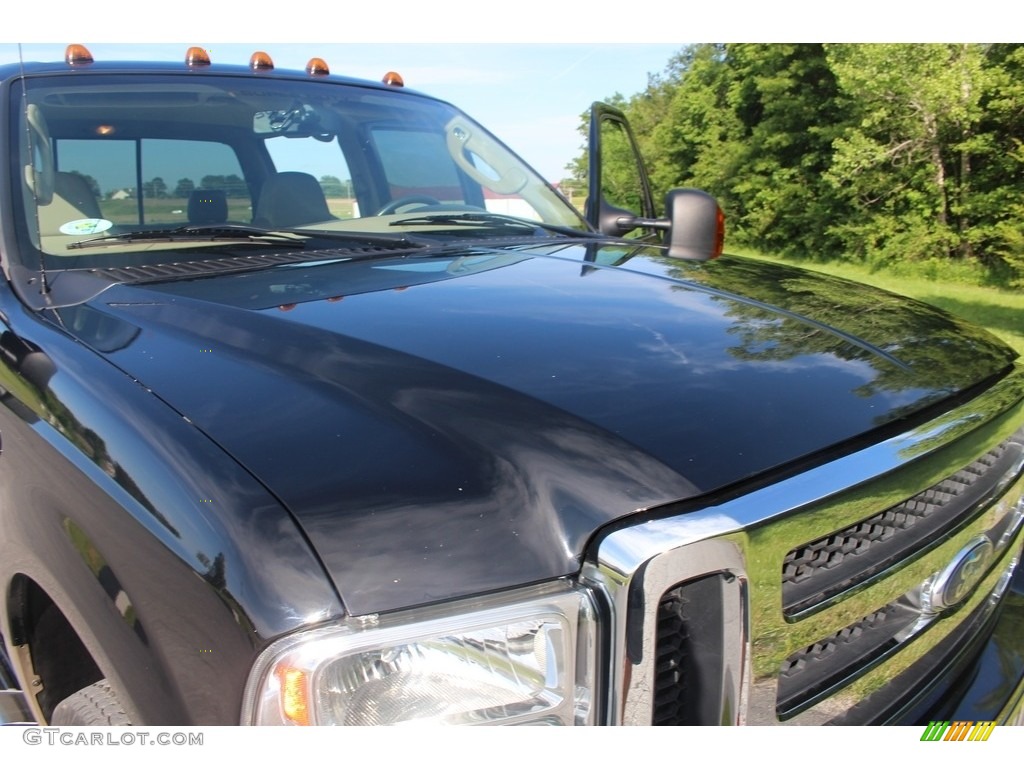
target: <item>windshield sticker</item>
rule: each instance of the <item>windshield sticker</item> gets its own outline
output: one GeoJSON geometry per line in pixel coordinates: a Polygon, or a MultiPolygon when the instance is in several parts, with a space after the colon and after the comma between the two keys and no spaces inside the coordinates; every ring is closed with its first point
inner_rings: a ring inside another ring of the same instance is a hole
{"type": "Polygon", "coordinates": [[[59,230],[62,234],[71,235],[88,235],[101,233],[106,231],[113,226],[113,222],[104,219],[96,218],[89,218],[70,221],[60,226],[59,230]]]}

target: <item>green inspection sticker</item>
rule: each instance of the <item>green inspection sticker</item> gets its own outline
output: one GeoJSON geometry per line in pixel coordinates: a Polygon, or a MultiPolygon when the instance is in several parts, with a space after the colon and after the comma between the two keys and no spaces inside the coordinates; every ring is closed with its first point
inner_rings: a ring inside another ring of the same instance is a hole
{"type": "Polygon", "coordinates": [[[108,220],[97,218],[89,218],[70,221],[62,225],[59,230],[62,234],[71,235],[87,235],[100,233],[104,232],[112,227],[113,223],[108,220]]]}

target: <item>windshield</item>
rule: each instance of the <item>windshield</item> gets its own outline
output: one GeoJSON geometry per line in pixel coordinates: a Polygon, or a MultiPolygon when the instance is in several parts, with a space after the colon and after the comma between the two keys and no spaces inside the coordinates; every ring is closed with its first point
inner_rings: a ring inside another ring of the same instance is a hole
{"type": "Polygon", "coordinates": [[[353,247],[361,242],[406,247],[412,242],[443,242],[454,238],[551,236],[588,230],[581,217],[564,199],[488,132],[449,105],[416,94],[339,83],[236,76],[91,73],[87,76],[29,78],[24,88],[11,88],[14,152],[21,168],[13,177],[21,265],[34,271],[43,266],[50,278],[66,270],[128,268],[214,259],[225,254],[353,247]]]}

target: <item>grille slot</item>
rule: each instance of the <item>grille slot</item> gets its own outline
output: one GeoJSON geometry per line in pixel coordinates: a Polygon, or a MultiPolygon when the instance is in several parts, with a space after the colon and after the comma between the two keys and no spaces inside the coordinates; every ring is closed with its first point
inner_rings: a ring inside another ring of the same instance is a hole
{"type": "Polygon", "coordinates": [[[666,594],[659,604],[657,622],[657,645],[655,665],[655,700],[652,725],[674,725],[685,724],[688,719],[687,710],[691,704],[685,695],[687,677],[692,676],[692,656],[688,653],[689,647],[686,612],[687,604],[680,588],[666,594]]]}
{"type": "Polygon", "coordinates": [[[652,725],[703,725],[720,724],[726,696],[723,686],[724,649],[726,644],[723,608],[726,604],[725,591],[734,578],[726,574],[715,574],[677,586],[663,594],[657,609],[652,725]]]}
{"type": "Polygon", "coordinates": [[[1019,432],[958,472],[905,501],[844,529],[795,548],[785,556],[782,572],[783,611],[789,618],[815,607],[850,588],[868,581],[891,567],[924,551],[926,545],[971,519],[984,504],[998,494],[1021,471],[1023,434],[1019,432]]]}
{"type": "Polygon", "coordinates": [[[793,654],[784,661],[779,675],[777,711],[781,719],[788,718],[826,696],[852,676],[859,675],[885,658],[886,653],[899,647],[898,634],[914,625],[920,614],[916,609],[895,603],[883,608],[793,654]]]}

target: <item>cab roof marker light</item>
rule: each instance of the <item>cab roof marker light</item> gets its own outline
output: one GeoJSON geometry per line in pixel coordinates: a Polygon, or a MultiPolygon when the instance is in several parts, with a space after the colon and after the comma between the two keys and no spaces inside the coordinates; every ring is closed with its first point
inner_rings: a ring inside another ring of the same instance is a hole
{"type": "Polygon", "coordinates": [[[331,74],[327,64],[323,59],[316,57],[309,59],[306,68],[307,75],[316,76],[325,76],[331,74]]]}
{"type": "Polygon", "coordinates": [[[76,44],[71,44],[66,47],[65,59],[67,64],[74,67],[92,64],[94,61],[92,54],[84,45],[76,44]]]}
{"type": "Polygon", "coordinates": [[[210,66],[211,60],[208,51],[198,46],[193,46],[186,51],[185,64],[191,67],[198,66],[210,66]]]}
{"type": "Polygon", "coordinates": [[[271,57],[265,51],[257,51],[252,54],[249,63],[250,68],[255,71],[268,70],[268,71],[274,69],[274,65],[271,57]]]}
{"type": "Polygon", "coordinates": [[[396,87],[404,87],[404,80],[400,74],[393,71],[388,71],[381,80],[386,85],[396,87]]]}

